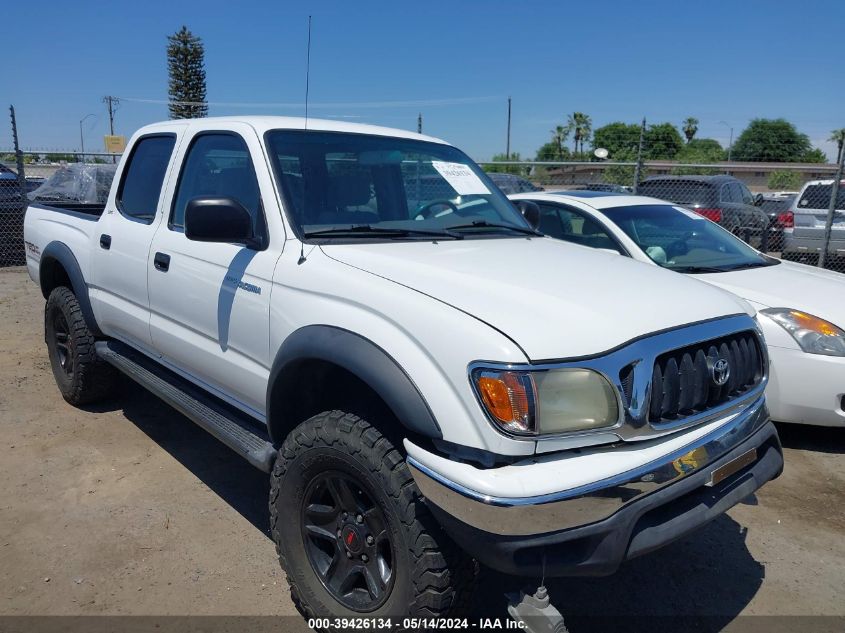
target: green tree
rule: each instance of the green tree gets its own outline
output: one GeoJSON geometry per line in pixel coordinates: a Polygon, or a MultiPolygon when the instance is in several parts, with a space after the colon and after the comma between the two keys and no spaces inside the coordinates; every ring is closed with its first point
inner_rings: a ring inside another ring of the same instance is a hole
{"type": "Polygon", "coordinates": [[[592,122],[589,116],[580,112],[576,112],[569,116],[566,128],[573,134],[573,145],[574,153],[578,155],[583,155],[583,146],[584,142],[589,140],[592,128],[592,122]]]}
{"type": "Polygon", "coordinates": [[[809,138],[806,134],[800,133],[792,123],[784,119],[765,119],[759,118],[751,121],[747,128],[739,135],[732,149],[732,160],[747,161],[780,162],[817,162],[818,154],[814,154],[809,138]]]}
{"type": "Polygon", "coordinates": [[[794,191],[799,189],[801,184],[801,178],[798,172],[790,170],[778,170],[770,173],[768,178],[767,185],[769,189],[776,190],[781,190],[794,191]]]}
{"type": "Polygon", "coordinates": [[[818,148],[812,148],[803,154],[800,159],[800,162],[809,163],[827,163],[828,161],[826,154],[822,150],[818,148]]]}
{"type": "Polygon", "coordinates": [[[614,122],[596,129],[593,134],[592,143],[593,149],[604,148],[608,150],[610,161],[622,161],[635,160],[639,144],[640,126],[635,124],[628,124],[621,122],[614,122]]]}
{"type": "MultiPolygon", "coordinates": [[[[676,159],[681,163],[693,164],[714,163],[725,159],[725,151],[716,139],[693,139],[686,144],[677,155],[676,159]]],[[[672,169],[672,175],[714,175],[718,173],[717,168],[699,167],[690,167],[682,165],[672,169]]]]}
{"type": "MultiPolygon", "coordinates": [[[[508,173],[523,176],[528,175],[530,169],[530,165],[499,165],[488,163],[484,164],[484,171],[488,172],[508,173]]],[[[503,153],[494,155],[492,159],[492,163],[509,162],[519,162],[522,160],[519,153],[511,152],[510,157],[503,153]]]]}
{"type": "Polygon", "coordinates": [[[537,151],[535,160],[540,161],[557,161],[570,159],[571,155],[567,147],[559,147],[557,143],[553,140],[541,146],[537,151]]]}
{"type": "Polygon", "coordinates": [[[677,156],[684,146],[684,142],[676,127],[670,123],[650,124],[646,131],[644,139],[646,158],[652,160],[674,160],[677,156]]]}
{"type": "Polygon", "coordinates": [[[687,117],[683,122],[682,127],[683,133],[686,139],[687,143],[692,142],[698,130],[699,119],[692,117],[687,117]]]}
{"type": "Polygon", "coordinates": [[[168,37],[167,55],[169,78],[169,112],[172,119],[194,118],[207,116],[208,110],[206,95],[206,74],[204,60],[204,47],[200,38],[192,34],[184,25],[180,30],[168,37]]]}
{"type": "Polygon", "coordinates": [[[552,143],[556,149],[556,158],[553,160],[563,160],[565,147],[565,143],[570,132],[571,131],[562,125],[557,125],[552,131],[552,143]]]}
{"type": "Polygon", "coordinates": [[[845,128],[841,128],[832,131],[830,136],[829,141],[837,143],[837,153],[836,164],[840,163],[842,159],[843,149],[845,145],[845,128]]]}

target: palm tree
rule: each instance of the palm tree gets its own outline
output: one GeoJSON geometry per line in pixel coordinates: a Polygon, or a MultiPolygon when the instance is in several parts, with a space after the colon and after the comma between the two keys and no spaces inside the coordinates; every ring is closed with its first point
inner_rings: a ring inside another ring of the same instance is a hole
{"type": "Polygon", "coordinates": [[[563,160],[563,154],[564,144],[569,134],[569,130],[566,126],[558,125],[551,131],[552,135],[552,141],[555,145],[557,149],[557,160],[563,160]]]}
{"type": "Polygon", "coordinates": [[[688,144],[693,139],[698,130],[699,119],[692,117],[687,117],[683,122],[682,129],[688,144]]]}
{"type": "Polygon", "coordinates": [[[843,151],[843,147],[845,147],[845,128],[841,128],[832,131],[829,141],[837,143],[837,164],[841,163],[843,151]]]}
{"type": "Polygon", "coordinates": [[[592,122],[589,116],[580,112],[576,112],[568,116],[567,130],[573,133],[574,143],[574,151],[583,153],[583,142],[590,139],[592,122]]]}

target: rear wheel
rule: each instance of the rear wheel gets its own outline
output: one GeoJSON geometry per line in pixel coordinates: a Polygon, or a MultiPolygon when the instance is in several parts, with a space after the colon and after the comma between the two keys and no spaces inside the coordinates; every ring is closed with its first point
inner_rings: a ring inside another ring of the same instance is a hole
{"type": "Polygon", "coordinates": [[[375,428],[357,416],[336,410],[317,415],[297,427],[284,442],[272,473],[270,503],[272,533],[281,564],[286,573],[294,603],[305,617],[371,617],[375,618],[432,617],[460,614],[466,610],[475,573],[475,563],[456,547],[430,515],[400,452],[375,428]]]}
{"type": "Polygon", "coordinates": [[[99,358],[94,349],[95,338],[87,326],[77,299],[68,287],[57,287],[50,293],[45,310],[45,337],[54,378],[64,399],[70,403],[76,405],[91,403],[104,398],[112,392],[116,378],[116,370],[99,358]]]}

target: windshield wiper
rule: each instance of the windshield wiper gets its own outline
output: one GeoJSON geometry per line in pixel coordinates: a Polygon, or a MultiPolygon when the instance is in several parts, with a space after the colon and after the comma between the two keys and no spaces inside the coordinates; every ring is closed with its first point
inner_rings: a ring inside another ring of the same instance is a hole
{"type": "Polygon", "coordinates": [[[446,230],[432,230],[397,228],[383,227],[377,227],[367,224],[361,225],[351,225],[347,227],[336,227],[311,231],[305,231],[303,235],[307,238],[334,235],[345,235],[351,237],[367,237],[371,236],[400,237],[416,236],[434,238],[463,239],[463,235],[446,230]]]}
{"type": "Polygon", "coordinates": [[[536,236],[543,236],[543,234],[534,229],[501,223],[493,223],[483,220],[476,220],[470,223],[456,225],[445,227],[449,230],[456,230],[474,228],[490,228],[505,229],[524,234],[536,236]]]}
{"type": "Polygon", "coordinates": [[[695,274],[708,273],[720,273],[727,272],[729,269],[717,267],[699,266],[684,266],[676,267],[666,266],[666,268],[675,272],[695,274]]]}
{"type": "Polygon", "coordinates": [[[725,270],[728,272],[739,270],[751,269],[761,267],[768,267],[774,265],[776,265],[777,261],[770,262],[750,262],[734,266],[725,270]]]}

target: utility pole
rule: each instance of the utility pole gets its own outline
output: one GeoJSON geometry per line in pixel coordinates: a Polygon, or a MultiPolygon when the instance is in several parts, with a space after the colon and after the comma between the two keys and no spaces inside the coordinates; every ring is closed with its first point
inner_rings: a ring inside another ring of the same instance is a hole
{"type": "MultiPolygon", "coordinates": [[[[110,131],[110,135],[114,136],[114,113],[116,110],[120,100],[116,97],[111,96],[107,96],[103,98],[103,102],[107,104],[109,119],[110,131]]],[[[114,156],[112,156],[112,162],[116,164],[116,160],[114,156]]]]}
{"type": "Polygon", "coordinates": [[[840,184],[843,174],[843,167],[845,167],[845,151],[840,158],[835,178],[832,185],[831,198],[829,203],[822,248],[819,257],[818,268],[824,268],[831,237],[833,221],[834,221],[839,194],[840,184]]]}
{"type": "Polygon", "coordinates": [[[506,160],[509,161],[510,159],[510,147],[511,125],[511,98],[509,95],[508,100],[508,105],[507,128],[506,155],[506,160]]]}
{"type": "Polygon", "coordinates": [[[646,128],[646,119],[644,116],[642,122],[638,147],[637,160],[634,173],[633,184],[633,192],[635,196],[638,191],[638,187],[641,176],[643,164],[643,153],[644,139],[646,128]]]}
{"type": "Polygon", "coordinates": [[[417,132],[421,134],[422,132],[422,114],[420,113],[418,114],[417,127],[417,132]]]}
{"type": "Polygon", "coordinates": [[[111,96],[107,96],[103,98],[103,102],[107,104],[108,111],[109,117],[110,131],[110,135],[114,135],[114,113],[120,100],[118,98],[111,96]]]}

